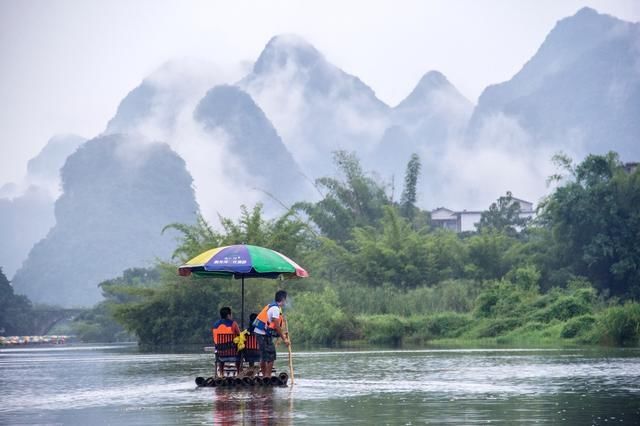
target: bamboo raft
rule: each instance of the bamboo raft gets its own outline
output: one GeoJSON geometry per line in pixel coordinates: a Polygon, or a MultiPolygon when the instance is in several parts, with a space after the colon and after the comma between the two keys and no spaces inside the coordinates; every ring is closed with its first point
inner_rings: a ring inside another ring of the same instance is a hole
{"type": "Polygon", "coordinates": [[[282,372],[276,376],[267,377],[257,376],[233,376],[219,377],[221,376],[204,378],[205,377],[196,377],[195,382],[198,387],[225,387],[229,388],[234,387],[252,387],[256,386],[269,387],[286,387],[289,379],[287,372],[282,372]]]}
{"type": "MultiPolygon", "coordinates": [[[[249,368],[245,367],[242,371],[238,372],[232,361],[226,362],[224,367],[223,375],[219,377],[217,367],[219,355],[225,356],[233,358],[238,357],[238,353],[235,347],[230,349],[225,349],[218,351],[216,347],[205,347],[204,352],[211,352],[215,354],[214,367],[214,376],[206,378],[200,376],[195,378],[195,382],[198,387],[251,387],[255,386],[272,387],[288,387],[289,375],[285,372],[267,377],[259,376],[260,369],[252,364],[251,362],[259,362],[259,356],[257,343],[255,335],[251,335],[247,340],[247,345],[245,351],[249,351],[249,355],[252,357],[249,368]]],[[[291,384],[294,384],[291,344],[287,345],[288,353],[289,370],[291,374],[291,384]]],[[[221,341],[226,343],[233,342],[234,335],[221,335],[221,341]]],[[[286,335],[289,336],[288,325],[285,318],[286,335]]],[[[277,373],[274,367],[272,372],[277,373]]]]}
{"type": "MultiPolygon", "coordinates": [[[[218,375],[217,365],[214,361],[214,376],[208,377],[196,377],[195,382],[198,387],[218,387],[222,388],[263,386],[264,387],[287,387],[289,382],[289,375],[285,372],[281,372],[270,377],[266,377],[260,376],[260,370],[259,366],[244,366],[241,372],[237,372],[235,364],[230,362],[225,363],[223,375],[218,375]]],[[[205,352],[215,352],[215,347],[205,347],[205,352]]],[[[273,373],[277,373],[274,367],[273,373]]]]}

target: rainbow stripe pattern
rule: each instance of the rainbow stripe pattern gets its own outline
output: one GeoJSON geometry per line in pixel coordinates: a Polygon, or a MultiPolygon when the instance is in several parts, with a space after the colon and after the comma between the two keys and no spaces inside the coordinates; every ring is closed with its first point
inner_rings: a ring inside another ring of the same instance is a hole
{"type": "Polygon", "coordinates": [[[288,257],[276,251],[259,246],[240,244],[215,248],[205,251],[178,268],[179,275],[186,276],[193,274],[197,276],[231,277],[240,278],[248,277],[265,278],[304,278],[309,276],[308,272],[288,257]]]}

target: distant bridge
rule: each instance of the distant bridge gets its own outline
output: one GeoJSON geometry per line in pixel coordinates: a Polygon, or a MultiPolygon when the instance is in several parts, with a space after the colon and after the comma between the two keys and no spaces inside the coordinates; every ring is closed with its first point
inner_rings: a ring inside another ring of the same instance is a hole
{"type": "Polygon", "coordinates": [[[87,309],[76,309],[54,308],[35,308],[34,311],[35,314],[34,335],[45,335],[58,323],[64,320],[72,320],[80,314],[87,311],[87,309]]]}

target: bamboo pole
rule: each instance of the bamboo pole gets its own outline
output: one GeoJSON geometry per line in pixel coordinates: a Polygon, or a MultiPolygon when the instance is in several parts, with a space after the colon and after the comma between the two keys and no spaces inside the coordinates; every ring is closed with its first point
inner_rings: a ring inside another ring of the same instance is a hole
{"type": "Polygon", "coordinates": [[[286,332],[289,343],[288,348],[288,356],[289,366],[291,378],[291,384],[293,387],[294,383],[294,374],[292,357],[291,338],[288,326],[288,321],[285,316],[284,319],[286,328],[286,332]]]}

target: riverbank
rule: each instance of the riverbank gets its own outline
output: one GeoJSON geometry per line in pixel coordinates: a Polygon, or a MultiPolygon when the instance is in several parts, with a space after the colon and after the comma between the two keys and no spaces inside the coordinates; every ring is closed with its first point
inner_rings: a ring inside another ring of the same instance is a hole
{"type": "MultiPolygon", "coordinates": [[[[564,289],[555,288],[543,294],[536,287],[529,288],[504,282],[485,285],[465,311],[437,311],[430,313],[403,315],[399,313],[371,314],[364,313],[369,307],[363,304],[362,299],[341,307],[341,301],[355,299],[345,297],[330,289],[308,297],[297,297],[295,308],[289,314],[292,332],[297,341],[330,345],[340,345],[346,341],[361,341],[375,345],[388,345],[398,347],[408,345],[453,344],[460,347],[470,347],[484,345],[564,347],[583,346],[638,346],[640,342],[640,304],[633,302],[622,304],[614,300],[606,300],[596,294],[595,290],[588,286],[574,286],[564,289]],[[362,313],[348,312],[361,307],[362,313]]],[[[397,311],[391,301],[386,306],[397,311]]],[[[405,293],[398,293],[397,298],[405,298],[405,293]]],[[[410,311],[418,311],[420,307],[411,307],[410,311]]]]}
{"type": "Polygon", "coordinates": [[[0,336],[0,347],[19,346],[23,346],[27,345],[31,346],[36,345],[61,345],[69,342],[75,340],[75,336],[59,335],[46,335],[44,336],[0,336]]]}
{"type": "Polygon", "coordinates": [[[551,347],[560,348],[602,346],[637,347],[640,345],[640,307],[637,303],[605,309],[599,312],[581,315],[562,320],[553,318],[547,322],[535,321],[510,317],[486,318],[478,318],[471,314],[445,313],[426,316],[403,317],[391,315],[360,316],[354,319],[352,330],[358,337],[354,339],[346,339],[337,343],[341,345],[358,342],[377,345],[386,345],[398,347],[431,346],[443,346],[467,348],[476,347],[551,347]]]}

